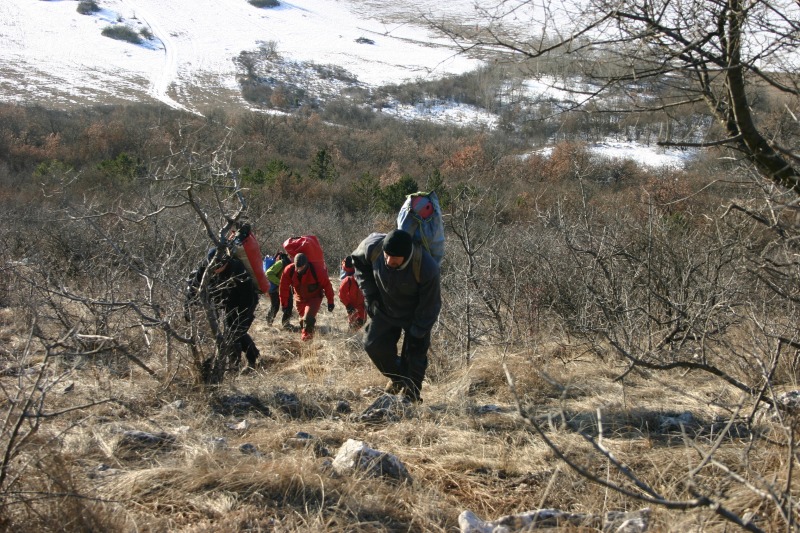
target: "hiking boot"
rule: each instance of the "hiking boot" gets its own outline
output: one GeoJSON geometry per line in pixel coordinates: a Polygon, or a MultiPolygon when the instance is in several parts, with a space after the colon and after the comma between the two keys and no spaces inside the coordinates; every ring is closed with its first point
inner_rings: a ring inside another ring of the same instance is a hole
{"type": "Polygon", "coordinates": [[[409,402],[413,404],[422,403],[422,399],[420,395],[420,388],[412,384],[411,386],[404,387],[402,394],[403,400],[409,402]]]}
{"type": "Polygon", "coordinates": [[[305,329],[303,329],[301,333],[301,340],[304,341],[311,341],[313,338],[313,332],[310,332],[305,329]]]}
{"type": "Polygon", "coordinates": [[[401,394],[404,390],[404,384],[401,382],[390,380],[385,387],[384,391],[388,394],[397,395],[401,394]]]}
{"type": "Polygon", "coordinates": [[[419,404],[423,403],[423,400],[418,393],[412,393],[404,389],[402,396],[404,402],[408,402],[414,404],[419,404]]]}

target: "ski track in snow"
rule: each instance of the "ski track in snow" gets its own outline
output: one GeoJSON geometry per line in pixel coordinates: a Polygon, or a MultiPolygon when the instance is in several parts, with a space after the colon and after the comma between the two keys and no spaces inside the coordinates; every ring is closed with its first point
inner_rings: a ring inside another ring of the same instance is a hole
{"type": "Polygon", "coordinates": [[[160,25],[157,18],[139,8],[132,6],[128,0],[122,0],[121,4],[130,10],[136,13],[137,18],[151,30],[155,38],[159,40],[163,47],[163,62],[161,68],[151,75],[148,92],[151,96],[171,107],[196,113],[196,110],[192,110],[170,97],[168,91],[172,84],[177,80],[178,68],[177,46],[169,32],[164,30],[160,25]]]}

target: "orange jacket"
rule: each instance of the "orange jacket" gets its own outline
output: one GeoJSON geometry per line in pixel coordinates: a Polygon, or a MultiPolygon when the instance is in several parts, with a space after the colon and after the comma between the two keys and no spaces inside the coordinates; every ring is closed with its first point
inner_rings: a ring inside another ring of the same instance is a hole
{"type": "Polygon", "coordinates": [[[289,306],[289,300],[291,293],[292,288],[294,292],[295,301],[302,302],[319,298],[320,300],[326,295],[328,304],[334,304],[334,292],[329,278],[325,275],[321,274],[317,277],[313,263],[309,263],[309,269],[301,275],[298,275],[294,264],[287,265],[282,272],[279,289],[280,301],[281,308],[285,308],[289,306]]]}

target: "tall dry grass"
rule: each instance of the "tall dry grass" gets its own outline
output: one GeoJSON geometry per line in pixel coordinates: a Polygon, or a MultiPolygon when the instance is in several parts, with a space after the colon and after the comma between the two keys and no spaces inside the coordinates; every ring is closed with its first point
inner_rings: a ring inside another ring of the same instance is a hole
{"type": "MultiPolygon", "coordinates": [[[[767,531],[792,529],[796,521],[796,418],[788,408],[774,418],[764,408],[797,386],[797,225],[773,198],[751,194],[755,187],[742,180],[714,196],[665,185],[625,168],[616,169],[581,156],[578,165],[569,165],[574,146],[558,152],[560,160],[517,165],[506,175],[473,143],[454,145],[442,196],[447,198],[447,257],[442,274],[444,307],[435,331],[423,404],[401,421],[375,425],[357,418],[380,395],[384,382],[347,329],[343,309],[321,314],[316,342],[302,345],[297,335],[266,325],[264,302],[252,331],[262,354],[255,374],[227,376],[220,385],[204,386],[198,380],[197,357],[215,353],[214,340],[203,323],[188,324],[182,319],[183,281],[209,245],[209,236],[239,202],[230,178],[232,154],[216,134],[202,139],[203,130],[172,157],[155,158],[141,181],[97,188],[99,176],[47,175],[47,193],[34,210],[18,199],[34,199],[32,185],[19,198],[8,188],[0,215],[0,244],[6,252],[0,263],[0,388],[3,392],[0,477],[0,521],[6,529],[34,528],[46,531],[454,531],[464,509],[487,519],[544,507],[591,514],[651,507],[654,531],[723,531],[734,526],[767,531]],[[399,457],[411,472],[411,484],[332,473],[329,456],[351,437],[399,457]],[[160,447],[123,446],[131,430],[167,436],[160,447]],[[244,397],[266,409],[230,407],[244,397]],[[300,431],[313,437],[306,447],[293,439],[300,431]],[[755,214],[780,224],[762,228],[755,214]]],[[[335,285],[335,266],[369,231],[391,228],[392,216],[368,208],[350,212],[335,200],[342,191],[328,184],[307,184],[286,176],[286,195],[270,196],[268,190],[246,190],[251,220],[267,253],[290,236],[314,232],[324,244],[335,285]]]]}

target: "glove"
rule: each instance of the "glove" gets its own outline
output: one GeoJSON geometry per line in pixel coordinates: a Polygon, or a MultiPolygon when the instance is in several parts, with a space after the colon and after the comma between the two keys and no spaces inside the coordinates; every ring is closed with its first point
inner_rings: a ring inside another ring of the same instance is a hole
{"type": "Polygon", "coordinates": [[[349,314],[351,314],[355,312],[355,308],[352,306],[347,306],[346,308],[346,312],[349,314]]]}
{"type": "Polygon", "coordinates": [[[334,307],[334,303],[329,303],[327,306],[328,313],[329,312],[333,312],[335,305],[334,307]]]}

